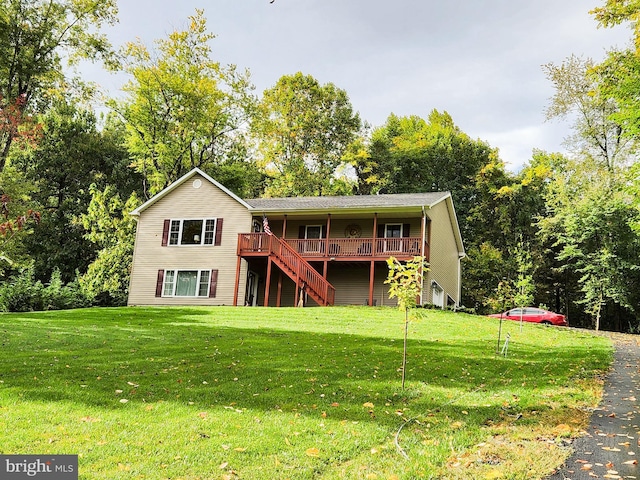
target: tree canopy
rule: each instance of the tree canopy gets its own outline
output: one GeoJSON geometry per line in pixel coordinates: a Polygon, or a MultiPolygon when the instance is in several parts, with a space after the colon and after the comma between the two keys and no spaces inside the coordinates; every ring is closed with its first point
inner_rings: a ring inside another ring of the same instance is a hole
{"type": "Polygon", "coordinates": [[[330,83],[322,85],[313,77],[299,72],[293,75],[283,75],[275,86],[265,91],[260,102],[259,116],[252,123],[252,130],[256,137],[261,164],[268,176],[267,194],[271,196],[322,195],[348,192],[351,188],[345,183],[343,167],[347,166],[343,158],[349,146],[360,130],[361,122],[359,115],[354,112],[346,92],[330,83]]]}
{"type": "Polygon", "coordinates": [[[146,195],[156,193],[196,166],[204,170],[243,158],[247,155],[243,130],[247,125],[255,104],[248,72],[241,72],[233,65],[224,66],[212,59],[210,42],[216,37],[208,31],[203,10],[196,10],[185,30],[172,32],[166,39],[156,40],[154,51],[139,42],[129,43],[125,50],[125,71],[133,77],[124,87],[127,99],[109,103],[121,115],[126,127],[126,142],[135,170],[144,176],[146,195]]]}

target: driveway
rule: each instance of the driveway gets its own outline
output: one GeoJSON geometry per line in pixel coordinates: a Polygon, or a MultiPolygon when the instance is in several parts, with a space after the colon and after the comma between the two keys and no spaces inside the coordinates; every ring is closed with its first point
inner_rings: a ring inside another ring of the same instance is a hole
{"type": "Polygon", "coordinates": [[[546,480],[592,480],[596,478],[607,479],[640,479],[640,405],[640,337],[632,335],[610,334],[615,344],[615,354],[613,367],[605,382],[603,397],[601,403],[594,411],[586,435],[574,441],[573,445],[574,453],[557,472],[546,480]]]}

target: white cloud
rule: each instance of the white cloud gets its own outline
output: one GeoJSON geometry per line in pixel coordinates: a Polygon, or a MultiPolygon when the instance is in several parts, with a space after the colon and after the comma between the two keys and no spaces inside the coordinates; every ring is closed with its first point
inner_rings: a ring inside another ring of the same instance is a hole
{"type": "MultiPolygon", "coordinates": [[[[204,8],[211,30],[219,36],[212,43],[214,58],[250,70],[259,93],[271,86],[283,75],[302,71],[346,90],[362,118],[374,125],[382,125],[389,114],[427,116],[432,109],[447,110],[457,125],[473,138],[479,138],[500,149],[502,158],[515,168],[529,159],[533,148],[561,152],[563,138],[569,134],[569,124],[545,123],[543,111],[554,91],[541,70],[541,64],[560,61],[572,54],[602,58],[607,49],[625,44],[632,34],[627,28],[599,29],[588,11],[596,5],[582,0],[539,0],[532,2],[505,0],[470,1],[466,0],[395,0],[277,0],[271,5],[268,0],[211,0],[204,5],[198,0],[137,0],[133,2],[120,2],[120,24],[108,33],[116,45],[139,37],[147,44],[177,28],[183,28],[197,7],[204,8]]],[[[121,79],[91,72],[113,92],[121,79]]]]}

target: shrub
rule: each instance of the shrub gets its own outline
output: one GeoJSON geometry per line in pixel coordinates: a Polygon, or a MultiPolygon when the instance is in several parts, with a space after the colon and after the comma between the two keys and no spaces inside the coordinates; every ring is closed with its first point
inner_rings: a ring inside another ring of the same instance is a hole
{"type": "Polygon", "coordinates": [[[48,286],[46,286],[43,292],[43,306],[45,310],[54,310],[80,308],[90,306],[91,302],[83,293],[77,280],[66,285],[62,284],[60,272],[56,267],[53,272],[48,286]]]}
{"type": "Polygon", "coordinates": [[[8,312],[18,312],[65,309],[77,308],[89,306],[90,302],[82,292],[77,281],[63,285],[60,276],[60,271],[55,269],[47,286],[43,285],[39,280],[35,280],[33,263],[13,279],[0,285],[0,310],[8,312]]]}
{"type": "Polygon", "coordinates": [[[19,275],[9,282],[6,282],[0,286],[0,307],[3,311],[20,312],[42,310],[43,302],[43,295],[44,287],[41,282],[35,280],[34,269],[33,264],[23,270],[19,275]]]}

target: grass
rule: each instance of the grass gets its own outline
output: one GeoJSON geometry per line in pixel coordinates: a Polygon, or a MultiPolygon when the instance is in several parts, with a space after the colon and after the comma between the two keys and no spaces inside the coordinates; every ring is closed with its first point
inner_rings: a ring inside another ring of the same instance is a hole
{"type": "Polygon", "coordinates": [[[0,454],[79,454],[80,479],[331,479],[490,478],[531,479],[541,477],[564,459],[568,452],[561,439],[578,434],[601,393],[598,377],[609,366],[612,350],[608,340],[572,330],[526,324],[521,333],[518,322],[504,323],[502,335],[511,334],[508,356],[496,355],[498,323],[495,319],[427,310],[425,318],[411,322],[406,390],[400,388],[403,314],[395,309],[362,307],[289,309],[216,307],[212,308],[135,308],[101,309],[0,315],[0,454]]]}

